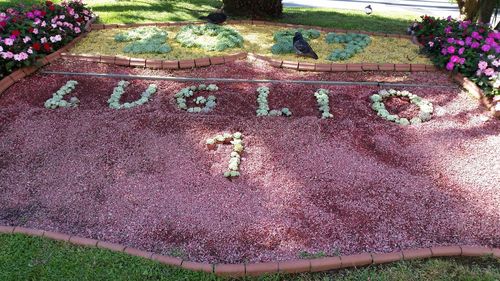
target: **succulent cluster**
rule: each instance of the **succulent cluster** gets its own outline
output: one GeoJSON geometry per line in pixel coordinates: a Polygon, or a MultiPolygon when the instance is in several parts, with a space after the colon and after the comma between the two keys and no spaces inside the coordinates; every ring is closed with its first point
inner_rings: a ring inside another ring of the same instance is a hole
{"type": "Polygon", "coordinates": [[[339,43],[346,44],[344,48],[334,49],[327,59],[333,61],[346,60],[352,57],[356,54],[361,52],[371,43],[371,39],[368,35],[362,34],[353,33],[341,34],[331,32],[326,35],[325,39],[328,44],[339,43]]]}
{"type": "Polygon", "coordinates": [[[148,53],[168,53],[173,49],[165,42],[167,41],[168,33],[165,31],[157,27],[140,27],[126,32],[120,33],[115,36],[115,41],[120,42],[132,42],[124,47],[124,52],[129,53],[137,54],[148,53]]]}
{"type": "Polygon", "coordinates": [[[187,25],[181,28],[181,30],[176,34],[176,39],[182,46],[190,48],[193,47],[198,47],[208,51],[223,51],[230,48],[243,47],[244,38],[234,29],[209,23],[205,25],[187,25]]]}
{"type": "Polygon", "coordinates": [[[407,91],[397,91],[393,89],[387,90],[383,89],[378,92],[378,94],[373,94],[370,98],[372,102],[372,109],[377,112],[377,115],[389,121],[394,122],[401,125],[418,124],[428,121],[432,118],[433,108],[432,103],[422,98],[407,91]],[[385,107],[383,100],[390,97],[399,97],[408,98],[410,102],[418,106],[420,110],[419,116],[413,117],[410,121],[406,118],[401,118],[395,114],[390,114],[385,107]]]}
{"type": "Polygon", "coordinates": [[[125,88],[131,83],[123,80],[118,83],[117,87],[114,88],[113,92],[108,100],[109,107],[113,109],[129,109],[137,106],[142,105],[148,102],[153,94],[157,92],[157,86],[151,83],[146,90],[142,93],[140,98],[133,102],[128,102],[120,104],[121,97],[125,91],[125,88]]]}
{"type": "Polygon", "coordinates": [[[207,140],[206,142],[208,149],[215,149],[217,144],[233,144],[233,151],[231,152],[230,159],[228,167],[228,171],[225,172],[224,175],[227,178],[231,178],[240,176],[239,167],[241,160],[241,155],[244,150],[243,135],[239,132],[232,134],[226,133],[218,135],[213,138],[207,140]]]}
{"type": "Polygon", "coordinates": [[[55,93],[53,93],[53,96],[44,103],[45,108],[50,109],[55,109],[59,107],[74,107],[78,106],[79,102],[79,99],[75,97],[71,97],[69,101],[63,100],[64,96],[72,92],[78,84],[78,82],[73,80],[70,80],[55,93]]]}
{"type": "Polygon", "coordinates": [[[315,29],[303,30],[305,29],[286,29],[288,30],[283,30],[275,32],[274,37],[275,44],[271,48],[271,52],[274,54],[285,54],[294,52],[293,45],[293,38],[296,32],[300,32],[303,36],[306,41],[310,41],[311,39],[315,39],[320,37],[320,31],[315,29]]]}
{"type": "Polygon", "coordinates": [[[280,110],[275,110],[277,109],[270,110],[268,103],[268,99],[267,99],[270,92],[269,88],[264,86],[258,88],[257,91],[259,93],[257,98],[258,108],[256,112],[258,117],[259,116],[284,116],[289,117],[293,114],[292,113],[288,108],[283,108],[280,110]]]}
{"type": "Polygon", "coordinates": [[[322,113],[322,117],[320,118],[325,119],[331,118],[334,116],[330,113],[329,100],[329,91],[325,89],[319,89],[313,94],[316,98],[320,112],[322,113]]]}
{"type": "Polygon", "coordinates": [[[200,91],[206,91],[213,92],[219,89],[215,84],[206,85],[201,83],[198,87],[194,86],[187,87],[182,89],[174,95],[177,105],[179,109],[186,110],[187,112],[198,113],[202,112],[206,113],[213,110],[216,105],[216,97],[210,94],[206,99],[203,95],[192,99],[194,103],[200,106],[192,107],[188,107],[187,104],[188,98],[193,97],[195,92],[200,91]]]}

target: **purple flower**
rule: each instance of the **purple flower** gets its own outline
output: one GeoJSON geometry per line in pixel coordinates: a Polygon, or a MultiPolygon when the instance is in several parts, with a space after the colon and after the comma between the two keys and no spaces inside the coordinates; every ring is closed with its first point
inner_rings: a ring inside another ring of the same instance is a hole
{"type": "Polygon", "coordinates": [[[465,58],[460,58],[459,62],[462,66],[465,62],[465,58]]]}
{"type": "Polygon", "coordinates": [[[472,44],[472,38],[470,37],[466,37],[465,42],[466,45],[469,46],[472,44]]]}
{"type": "Polygon", "coordinates": [[[455,41],[455,39],[453,38],[448,38],[447,41],[449,44],[453,44],[455,41]]]}
{"type": "Polygon", "coordinates": [[[447,26],[444,30],[446,34],[450,34],[452,31],[452,27],[451,26],[447,26]]]}
{"type": "Polygon", "coordinates": [[[474,42],[471,44],[471,48],[477,48],[481,45],[477,42],[474,42]]]}
{"type": "Polygon", "coordinates": [[[445,49],[444,47],[441,51],[442,56],[443,55],[446,55],[447,53],[446,47],[445,49]]]}
{"type": "Polygon", "coordinates": [[[475,31],[471,33],[472,38],[476,39],[477,40],[481,40],[482,38],[481,34],[480,36],[479,33],[476,31],[475,31]]]}
{"type": "Polygon", "coordinates": [[[447,18],[447,21],[451,21],[452,20],[452,16],[450,14],[447,18]]]}
{"type": "Polygon", "coordinates": [[[455,55],[453,55],[452,57],[451,55],[450,62],[454,63],[458,63],[460,61],[460,57],[459,57],[455,55]]]}
{"type": "Polygon", "coordinates": [[[32,12],[27,12],[26,15],[27,18],[32,19],[35,17],[34,13],[32,12]]]}
{"type": "Polygon", "coordinates": [[[491,49],[491,46],[486,44],[482,46],[481,49],[482,51],[487,52],[491,49]]]}
{"type": "Polygon", "coordinates": [[[465,49],[466,48],[462,47],[458,50],[458,54],[461,55],[462,55],[465,50],[465,49]]]}
{"type": "Polygon", "coordinates": [[[446,65],[446,69],[450,71],[452,71],[454,68],[454,63],[452,62],[448,62],[446,65]]]}
{"type": "Polygon", "coordinates": [[[451,46],[447,47],[447,52],[451,54],[453,54],[455,51],[455,47],[451,46]]]}
{"type": "Polygon", "coordinates": [[[485,70],[488,66],[488,63],[485,61],[480,61],[478,64],[478,68],[481,70],[485,70]]]}
{"type": "Polygon", "coordinates": [[[456,43],[461,46],[464,46],[464,41],[462,40],[457,40],[456,43]]]}

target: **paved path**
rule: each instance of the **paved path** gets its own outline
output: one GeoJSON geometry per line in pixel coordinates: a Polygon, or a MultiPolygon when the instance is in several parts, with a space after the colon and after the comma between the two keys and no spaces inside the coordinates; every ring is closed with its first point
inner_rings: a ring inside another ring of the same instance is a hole
{"type": "Polygon", "coordinates": [[[406,12],[444,17],[451,15],[454,17],[458,17],[459,13],[457,5],[447,0],[424,0],[420,1],[410,0],[282,0],[286,7],[313,7],[334,8],[356,10],[364,10],[364,7],[370,4],[374,10],[374,12],[406,12]]]}

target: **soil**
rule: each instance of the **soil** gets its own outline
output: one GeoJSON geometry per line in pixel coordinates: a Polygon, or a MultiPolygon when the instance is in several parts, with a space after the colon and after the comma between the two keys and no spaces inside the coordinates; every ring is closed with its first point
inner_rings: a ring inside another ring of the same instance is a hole
{"type": "MultiPolygon", "coordinates": [[[[0,224],[20,225],[104,240],[165,254],[175,252],[192,261],[233,263],[293,259],[302,251],[349,254],[367,251],[384,252],[413,247],[460,244],[500,247],[500,160],[500,121],[479,118],[485,113],[475,100],[463,93],[442,73],[307,73],[275,69],[263,64],[251,65],[244,61],[201,69],[172,72],[147,70],[60,60],[45,68],[53,70],[209,77],[378,81],[447,85],[447,88],[413,87],[395,89],[409,91],[431,101],[436,109],[434,119],[423,124],[405,127],[380,119],[370,108],[369,96],[380,88],[361,86],[322,86],[329,90],[332,119],[322,120],[313,95],[318,85],[219,83],[218,103],[214,111],[204,114],[188,113],[176,108],[173,96],[178,90],[191,84],[166,81],[133,80],[121,101],[133,101],[151,83],[158,84],[158,91],[149,103],[129,110],[113,110],[108,107],[107,100],[118,80],[112,79],[36,74],[17,83],[0,96],[0,224]],[[231,145],[219,145],[216,150],[207,150],[205,140],[218,134],[237,131],[243,132],[245,145],[241,166],[241,177],[230,181],[221,175],[227,168],[231,145]],[[80,83],[68,97],[75,96],[82,102],[78,108],[47,110],[42,104],[70,78],[80,83]],[[269,104],[271,108],[288,107],[293,113],[292,117],[255,117],[257,86],[270,86],[269,104]]],[[[388,102],[390,111],[410,117],[418,112],[400,99],[388,102]]]]}

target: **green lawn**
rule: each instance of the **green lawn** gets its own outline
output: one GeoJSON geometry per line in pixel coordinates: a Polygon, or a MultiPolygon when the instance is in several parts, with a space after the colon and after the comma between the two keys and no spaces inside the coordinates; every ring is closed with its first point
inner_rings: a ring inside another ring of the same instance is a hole
{"type": "MultiPolygon", "coordinates": [[[[213,275],[188,271],[164,265],[144,259],[100,249],[81,247],[37,237],[30,237],[18,234],[13,235],[1,234],[0,239],[0,280],[4,281],[25,280],[134,280],[142,281],[151,280],[224,280],[213,275]]],[[[492,258],[462,259],[434,259],[422,261],[402,262],[384,266],[374,266],[353,270],[346,270],[322,273],[291,275],[276,275],[258,278],[246,279],[267,281],[290,280],[304,281],[349,280],[446,280],[500,280],[500,261],[492,258]]]]}
{"type": "MultiPolygon", "coordinates": [[[[200,16],[221,6],[221,0],[151,0],[145,1],[119,0],[85,0],[93,10],[99,14],[101,23],[126,23],[180,21],[196,20],[200,16]]],[[[418,16],[414,14],[396,14],[388,15],[381,11],[368,16],[362,12],[332,9],[292,8],[285,8],[284,17],[278,21],[289,23],[313,25],[343,29],[374,31],[392,33],[404,33],[409,23],[418,16]]],[[[14,5],[21,2],[28,4],[39,1],[33,0],[0,0],[0,8],[14,5]]]]}

